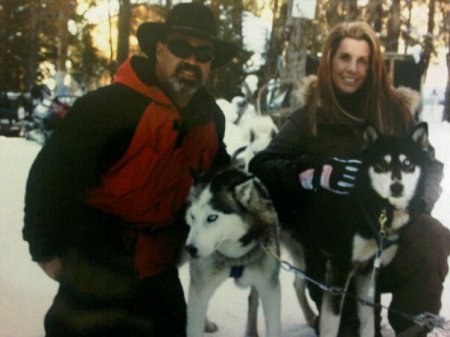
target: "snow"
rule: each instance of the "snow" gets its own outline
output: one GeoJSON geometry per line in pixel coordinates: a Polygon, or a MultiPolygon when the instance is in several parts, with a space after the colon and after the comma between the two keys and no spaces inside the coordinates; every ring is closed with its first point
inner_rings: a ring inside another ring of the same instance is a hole
{"type": "Polygon", "coordinates": [[[0,137],[0,173],[1,177],[0,208],[0,294],[0,337],[37,337],[43,336],[43,315],[50,305],[57,288],[57,284],[46,276],[35,263],[31,261],[28,251],[28,247],[22,239],[21,234],[23,211],[23,202],[26,179],[29,168],[40,147],[35,143],[19,138],[8,138],[0,137]]]}
{"type": "MultiPolygon", "coordinates": [[[[36,264],[31,261],[28,251],[28,247],[21,237],[24,192],[28,170],[40,148],[38,144],[19,138],[6,138],[0,136],[0,203],[0,323],[0,337],[43,337],[43,318],[57,289],[57,284],[45,275],[36,264]]],[[[219,325],[219,332],[207,336],[216,337],[244,336],[245,328],[248,290],[237,288],[230,278],[217,291],[210,302],[209,318],[219,325]]],[[[450,228],[450,209],[447,204],[450,197],[450,124],[431,120],[429,124],[431,142],[435,148],[437,157],[446,164],[444,180],[442,184],[444,191],[432,214],[446,226],[450,228]]],[[[282,309],[283,337],[314,337],[314,333],[306,324],[295,296],[292,284],[294,275],[286,271],[281,271],[282,293],[282,309]]],[[[445,283],[441,315],[450,320],[450,276],[445,283]]],[[[183,285],[187,290],[188,280],[188,265],[184,264],[180,270],[183,285]]],[[[264,336],[263,314],[260,307],[259,325],[261,336],[264,336]]],[[[389,296],[383,296],[383,303],[389,303],[389,296]]],[[[386,326],[385,336],[393,336],[386,326]]]]}

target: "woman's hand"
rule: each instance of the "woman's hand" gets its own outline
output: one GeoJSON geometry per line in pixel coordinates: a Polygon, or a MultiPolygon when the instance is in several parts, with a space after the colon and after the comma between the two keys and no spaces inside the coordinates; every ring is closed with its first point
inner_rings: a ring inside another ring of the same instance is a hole
{"type": "Polygon", "coordinates": [[[340,194],[345,195],[349,194],[350,190],[354,188],[358,172],[361,166],[361,161],[357,159],[353,159],[333,157],[327,160],[323,166],[320,178],[320,186],[324,189],[328,190],[336,194],[340,194]]]}
{"type": "Polygon", "coordinates": [[[59,280],[59,277],[61,273],[62,267],[61,259],[58,257],[56,257],[48,261],[42,262],[38,262],[39,265],[49,277],[57,281],[59,280]]]}
{"type": "Polygon", "coordinates": [[[299,174],[299,179],[303,188],[307,190],[315,190],[320,187],[336,194],[345,195],[349,194],[350,190],[354,188],[358,172],[361,166],[361,160],[355,159],[333,157],[326,160],[324,164],[320,168],[316,169],[311,168],[304,171],[299,174]]]}

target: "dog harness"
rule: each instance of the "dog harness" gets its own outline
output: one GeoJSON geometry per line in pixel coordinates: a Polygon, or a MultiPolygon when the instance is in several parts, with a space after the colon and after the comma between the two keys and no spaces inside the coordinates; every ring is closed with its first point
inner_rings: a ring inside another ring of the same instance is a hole
{"type": "Polygon", "coordinates": [[[243,256],[238,258],[233,258],[226,256],[221,253],[217,251],[214,254],[214,259],[220,264],[230,267],[230,273],[228,277],[237,278],[241,277],[245,269],[245,267],[258,261],[265,255],[265,252],[261,246],[261,245],[257,244],[256,246],[243,256]]]}

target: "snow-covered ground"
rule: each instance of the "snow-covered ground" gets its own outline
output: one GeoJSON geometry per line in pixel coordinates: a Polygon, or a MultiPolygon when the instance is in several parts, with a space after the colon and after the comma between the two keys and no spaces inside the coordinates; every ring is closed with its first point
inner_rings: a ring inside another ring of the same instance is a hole
{"type": "MultiPolygon", "coordinates": [[[[46,276],[30,258],[27,245],[21,238],[24,193],[27,174],[33,160],[40,148],[36,143],[19,138],[10,138],[0,137],[0,307],[0,337],[43,337],[43,317],[56,291],[57,284],[46,276]]],[[[248,290],[236,288],[230,279],[217,291],[210,302],[209,317],[219,325],[219,331],[208,336],[217,337],[230,337],[243,336],[245,327],[248,290]]],[[[446,177],[442,184],[444,191],[432,214],[450,228],[450,124],[437,122],[430,118],[430,130],[431,140],[436,149],[437,157],[446,164],[445,173],[446,177]]],[[[281,274],[282,290],[282,309],[283,337],[311,337],[315,336],[312,330],[306,326],[292,287],[293,275],[283,270],[281,274]]],[[[450,320],[450,276],[446,282],[441,315],[450,320]]],[[[187,288],[188,280],[188,266],[184,265],[181,269],[182,284],[187,288]]],[[[259,320],[260,332],[264,331],[262,315],[259,320]]],[[[387,328],[384,336],[394,336],[387,328]]],[[[386,296],[383,300],[386,304],[390,298],[386,296]]]]}

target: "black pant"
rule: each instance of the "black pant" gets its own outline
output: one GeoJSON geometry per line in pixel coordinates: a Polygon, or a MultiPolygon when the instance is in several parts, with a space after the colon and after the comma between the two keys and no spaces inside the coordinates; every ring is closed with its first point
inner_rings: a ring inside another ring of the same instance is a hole
{"type": "MultiPolygon", "coordinates": [[[[393,261],[385,269],[381,270],[378,283],[381,293],[388,292],[392,293],[392,301],[389,308],[412,315],[428,312],[438,314],[441,307],[441,298],[443,290],[443,285],[449,269],[447,260],[450,253],[450,231],[437,220],[427,215],[423,214],[414,218],[405,228],[400,238],[399,249],[393,261]]],[[[392,311],[388,315],[389,322],[397,333],[407,329],[412,325],[411,321],[406,319],[392,311]]]]}
{"type": "Polygon", "coordinates": [[[46,337],[186,337],[186,304],[182,287],[176,269],[172,269],[157,275],[140,281],[132,291],[128,291],[125,295],[110,297],[83,294],[69,286],[61,285],[52,305],[45,318],[46,337]]]}
{"type": "MultiPolygon", "coordinates": [[[[392,293],[392,300],[388,317],[389,321],[396,333],[400,333],[412,326],[413,322],[396,313],[398,311],[410,315],[415,315],[426,312],[437,314],[441,307],[441,298],[444,281],[449,269],[447,259],[450,253],[450,231],[437,220],[427,215],[423,214],[413,218],[409,224],[403,229],[400,239],[398,252],[392,262],[380,272],[377,284],[380,293],[392,293]]],[[[308,275],[317,280],[324,280],[326,265],[326,258],[313,246],[306,249],[306,262],[308,275]]],[[[355,303],[352,299],[347,299],[340,331],[349,329],[345,325],[350,325],[351,330],[357,330],[355,303]]],[[[322,290],[309,282],[308,287],[312,298],[320,310],[322,295],[322,290]]],[[[339,334],[348,337],[351,333],[339,334]]],[[[381,320],[377,316],[377,324],[381,320]]],[[[380,329],[378,324],[376,330],[380,329]]]]}

